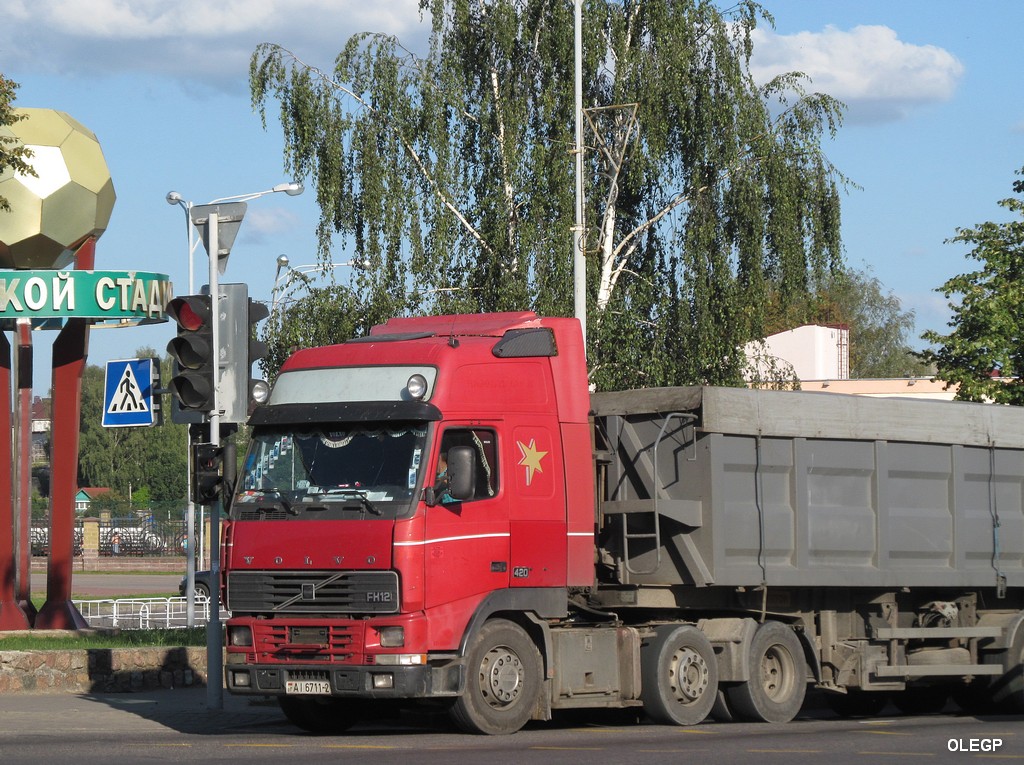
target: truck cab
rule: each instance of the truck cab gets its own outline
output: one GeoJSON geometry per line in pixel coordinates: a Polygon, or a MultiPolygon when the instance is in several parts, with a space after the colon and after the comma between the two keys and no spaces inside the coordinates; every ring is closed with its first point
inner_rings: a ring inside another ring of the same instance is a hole
{"type": "MultiPolygon", "coordinates": [[[[371,699],[459,699],[467,682],[464,659],[476,630],[493,615],[509,610],[542,619],[565,616],[569,589],[593,584],[594,506],[585,364],[578,322],[521,313],[391,320],[367,336],[336,346],[299,351],[283,366],[268,403],[253,414],[251,443],[241,467],[223,536],[225,602],[232,615],[227,627],[227,685],[231,692],[279,696],[285,713],[305,727],[339,728],[371,699]]],[[[517,694],[526,678],[495,679],[497,692],[517,694]]],[[[492,724],[470,720],[473,729],[492,724]]]]}

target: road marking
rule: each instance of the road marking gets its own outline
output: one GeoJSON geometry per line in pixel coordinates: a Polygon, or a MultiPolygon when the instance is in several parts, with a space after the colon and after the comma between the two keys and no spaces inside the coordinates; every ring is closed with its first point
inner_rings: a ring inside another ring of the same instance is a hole
{"type": "Polygon", "coordinates": [[[343,744],[324,744],[321,748],[329,749],[362,750],[394,750],[401,748],[387,745],[361,745],[351,744],[347,745],[343,744]]]}
{"type": "Polygon", "coordinates": [[[604,747],[574,747],[552,746],[542,746],[539,745],[528,747],[532,750],[555,751],[604,751],[604,747]]]}
{"type": "Polygon", "coordinates": [[[858,754],[860,755],[877,756],[881,755],[886,756],[892,756],[903,757],[916,756],[931,757],[935,756],[934,753],[912,752],[897,752],[875,751],[859,751],[858,754]]]}
{"type": "Polygon", "coordinates": [[[682,729],[674,732],[685,734],[715,735],[717,735],[716,731],[709,730],[691,729],[682,729]]]}
{"type": "Polygon", "coordinates": [[[901,736],[911,736],[916,735],[912,733],[893,731],[869,730],[864,731],[859,732],[870,734],[878,735],[901,736]]]}
{"type": "Polygon", "coordinates": [[[787,749],[748,749],[748,753],[806,753],[808,754],[813,753],[815,754],[822,753],[822,750],[787,749]]]}

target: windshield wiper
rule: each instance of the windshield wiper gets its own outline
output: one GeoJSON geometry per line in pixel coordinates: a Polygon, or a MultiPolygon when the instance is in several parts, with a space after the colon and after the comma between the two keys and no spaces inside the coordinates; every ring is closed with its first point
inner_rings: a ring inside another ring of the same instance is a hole
{"type": "MultiPolygon", "coordinates": [[[[291,515],[298,515],[299,511],[293,507],[292,503],[287,500],[279,489],[275,488],[269,488],[254,490],[263,494],[267,500],[276,502],[281,505],[286,512],[291,515]]],[[[267,511],[264,507],[260,507],[256,510],[262,513],[267,511]]]]}
{"type": "Polygon", "coordinates": [[[375,515],[381,516],[382,512],[368,499],[366,492],[358,489],[348,488],[331,488],[326,490],[325,494],[332,495],[350,496],[358,499],[366,510],[375,515]]]}

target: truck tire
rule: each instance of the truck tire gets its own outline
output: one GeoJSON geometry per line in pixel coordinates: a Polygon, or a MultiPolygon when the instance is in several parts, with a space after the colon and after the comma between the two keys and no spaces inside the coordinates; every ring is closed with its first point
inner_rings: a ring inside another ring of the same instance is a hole
{"type": "Polygon", "coordinates": [[[751,642],[747,658],[750,680],[727,687],[726,694],[729,705],[740,718],[748,721],[778,723],[790,721],[799,713],[806,693],[807,679],[807,667],[801,643],[791,628],[779,622],[767,621],[758,628],[751,642]]]}
{"type": "Polygon", "coordinates": [[[720,683],[716,696],[715,702],[710,713],[712,718],[718,722],[723,722],[727,723],[736,721],[736,715],[729,706],[724,686],[720,683]]]}
{"type": "Polygon", "coordinates": [[[519,730],[531,719],[541,691],[543,676],[541,656],[536,646],[524,630],[508,620],[495,619],[485,623],[473,639],[466,657],[467,679],[465,691],[454,703],[450,710],[451,719],[462,731],[490,735],[510,734],[519,730]]]}
{"type": "Polygon", "coordinates": [[[290,722],[303,730],[318,734],[332,734],[346,731],[361,719],[365,712],[366,700],[286,696],[278,696],[278,703],[285,716],[290,722]]]}
{"type": "Polygon", "coordinates": [[[1024,624],[1020,624],[1016,631],[1011,644],[1006,650],[1004,657],[1004,675],[998,677],[992,685],[992,701],[1000,711],[1009,714],[1018,714],[1024,712],[1024,624]]]}
{"type": "Polygon", "coordinates": [[[641,697],[646,713],[655,722],[672,725],[694,725],[703,721],[710,713],[715,703],[718,690],[718,667],[713,648],[705,635],[694,626],[665,625],[657,629],[655,637],[641,648],[641,697]]]}

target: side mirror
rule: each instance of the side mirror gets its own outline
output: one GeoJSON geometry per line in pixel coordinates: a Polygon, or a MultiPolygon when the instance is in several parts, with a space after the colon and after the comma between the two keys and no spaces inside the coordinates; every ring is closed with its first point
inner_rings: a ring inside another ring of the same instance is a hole
{"type": "Polygon", "coordinates": [[[447,457],[448,463],[448,477],[449,481],[448,492],[454,500],[466,500],[474,498],[476,482],[476,465],[474,449],[468,446],[460,446],[449,449],[447,457]]]}

